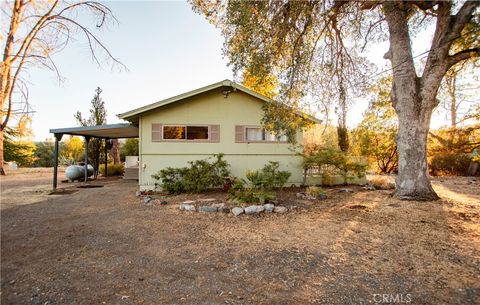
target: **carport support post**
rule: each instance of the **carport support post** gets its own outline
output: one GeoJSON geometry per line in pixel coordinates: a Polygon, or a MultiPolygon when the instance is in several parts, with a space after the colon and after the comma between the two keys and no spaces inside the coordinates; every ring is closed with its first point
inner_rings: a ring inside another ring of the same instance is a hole
{"type": "Polygon", "coordinates": [[[108,175],[108,170],[107,172],[108,165],[107,167],[108,161],[108,154],[107,143],[108,139],[106,137],[105,139],[104,147],[105,161],[105,166],[104,177],[106,178],[108,175]]]}
{"type": "Polygon", "coordinates": [[[64,134],[54,134],[55,139],[54,154],[54,164],[53,183],[53,190],[54,192],[57,188],[57,184],[58,168],[58,160],[59,144],[59,140],[60,142],[64,134]]]}
{"type": "Polygon", "coordinates": [[[84,180],[86,184],[88,177],[88,145],[90,138],[89,136],[86,136],[84,137],[85,141],[85,167],[84,180]]]}

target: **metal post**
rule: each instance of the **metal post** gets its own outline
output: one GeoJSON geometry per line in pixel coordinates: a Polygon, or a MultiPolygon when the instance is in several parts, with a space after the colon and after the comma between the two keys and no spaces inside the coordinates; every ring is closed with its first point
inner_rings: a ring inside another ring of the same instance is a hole
{"type": "Polygon", "coordinates": [[[86,136],[84,137],[85,141],[85,166],[84,181],[86,184],[88,177],[88,145],[90,138],[89,136],[86,136]]]}
{"type": "Polygon", "coordinates": [[[107,167],[108,163],[108,154],[107,143],[108,139],[106,137],[105,139],[105,143],[104,147],[105,151],[104,150],[105,156],[105,166],[104,177],[107,177],[108,175],[108,169],[107,171],[108,165],[107,167]]]}
{"type": "Polygon", "coordinates": [[[54,192],[57,188],[58,167],[58,158],[59,144],[58,142],[62,140],[63,134],[54,134],[55,138],[54,155],[54,164],[53,183],[53,190],[54,192]]]}

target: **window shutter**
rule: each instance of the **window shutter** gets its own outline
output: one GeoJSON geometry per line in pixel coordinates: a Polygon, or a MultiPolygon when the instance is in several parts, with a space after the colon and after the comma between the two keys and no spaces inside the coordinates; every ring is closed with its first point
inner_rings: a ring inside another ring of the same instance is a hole
{"type": "Polygon", "coordinates": [[[153,123],[152,126],[152,140],[153,142],[157,142],[162,141],[162,124],[153,123]]]}
{"type": "Polygon", "coordinates": [[[210,141],[213,142],[220,142],[220,125],[210,125],[210,141]]]}
{"type": "Polygon", "coordinates": [[[235,128],[235,142],[237,143],[241,143],[245,142],[245,127],[242,125],[236,125],[235,128]]]}

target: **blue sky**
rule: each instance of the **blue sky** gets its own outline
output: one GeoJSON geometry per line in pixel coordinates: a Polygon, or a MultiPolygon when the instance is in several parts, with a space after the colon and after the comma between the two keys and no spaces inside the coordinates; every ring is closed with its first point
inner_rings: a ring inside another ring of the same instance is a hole
{"type": "MultiPolygon", "coordinates": [[[[51,137],[48,129],[77,126],[73,116],[78,109],[87,115],[95,88],[99,85],[103,91],[102,95],[108,112],[108,123],[120,122],[116,114],[228,78],[233,80],[233,74],[222,54],[223,38],[220,31],[206,21],[204,17],[194,13],[188,3],[176,1],[152,2],[112,2],[106,2],[120,23],[112,25],[97,34],[100,39],[114,55],[128,67],[129,71],[122,71],[107,64],[100,67],[92,61],[85,40],[80,38],[54,57],[64,79],[60,84],[54,73],[44,70],[30,70],[29,80],[31,84],[29,88],[29,98],[35,112],[33,119],[33,128],[35,140],[42,140],[51,137]]],[[[368,58],[379,65],[379,69],[384,69],[386,62],[382,57],[388,47],[386,43],[375,43],[368,58]]],[[[361,119],[360,115],[366,108],[369,101],[357,101],[350,111],[349,125],[354,127],[361,119]]],[[[432,118],[432,127],[440,126],[444,120],[440,117],[432,118]]],[[[426,49],[423,45],[413,46],[416,54],[426,49]]],[[[424,42],[429,39],[419,39],[424,42]]]]}
{"type": "Polygon", "coordinates": [[[78,109],[87,115],[95,87],[100,86],[103,91],[102,95],[108,112],[108,123],[120,122],[116,114],[224,79],[233,77],[231,69],[227,67],[227,60],[223,59],[221,50],[223,42],[220,32],[211,25],[201,16],[193,12],[186,2],[107,2],[119,21],[119,25],[113,25],[99,34],[100,39],[110,50],[119,59],[128,67],[129,71],[119,71],[118,67],[113,69],[110,65],[104,65],[100,68],[92,61],[84,40],[80,39],[63,51],[55,56],[56,62],[64,79],[60,84],[52,72],[43,70],[30,70],[30,84],[29,91],[30,101],[34,108],[33,127],[35,139],[42,140],[51,136],[48,131],[51,128],[75,126],[74,114],[78,109]]]}

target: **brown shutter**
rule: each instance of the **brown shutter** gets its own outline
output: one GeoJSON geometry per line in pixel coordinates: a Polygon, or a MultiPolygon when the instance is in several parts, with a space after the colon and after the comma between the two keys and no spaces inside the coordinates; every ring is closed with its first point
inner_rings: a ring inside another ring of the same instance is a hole
{"type": "Polygon", "coordinates": [[[245,142],[245,127],[242,125],[236,125],[235,128],[235,142],[237,143],[241,143],[245,142]]]}
{"type": "Polygon", "coordinates": [[[162,141],[163,137],[162,136],[162,124],[153,123],[152,126],[152,141],[156,142],[161,141],[162,141]]]}
{"type": "Polygon", "coordinates": [[[220,142],[220,125],[210,125],[210,141],[213,142],[220,142]]]}

